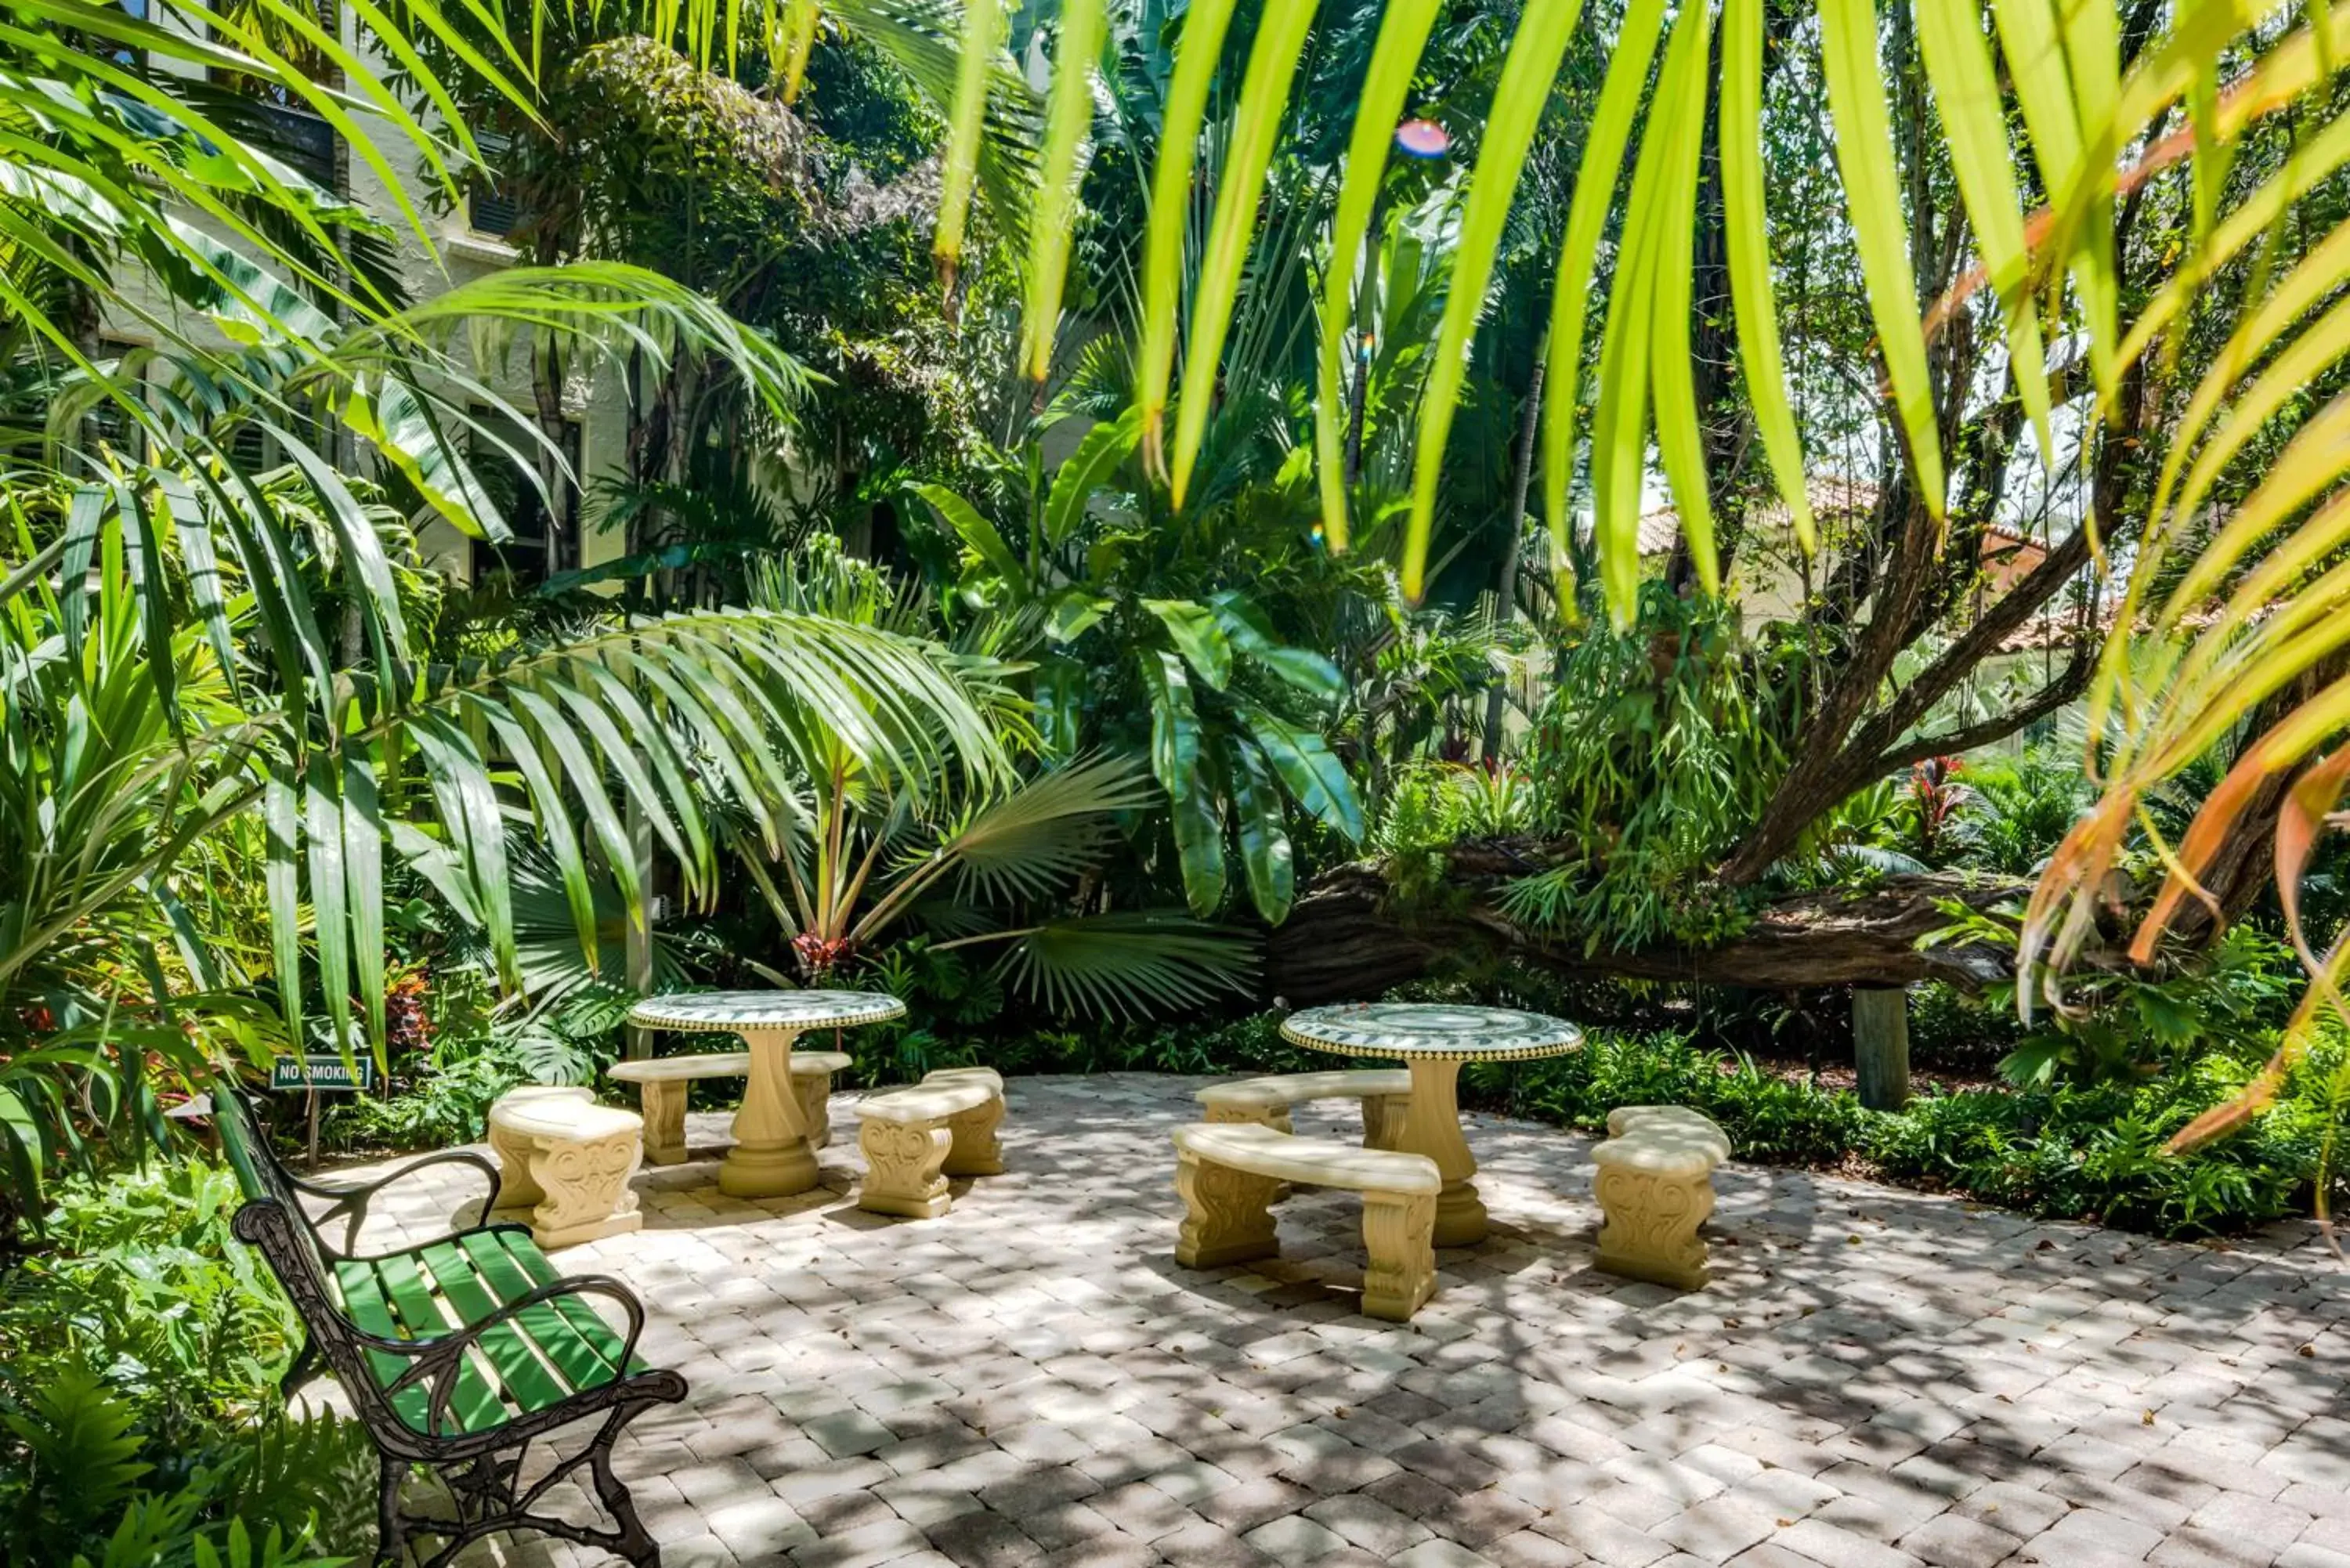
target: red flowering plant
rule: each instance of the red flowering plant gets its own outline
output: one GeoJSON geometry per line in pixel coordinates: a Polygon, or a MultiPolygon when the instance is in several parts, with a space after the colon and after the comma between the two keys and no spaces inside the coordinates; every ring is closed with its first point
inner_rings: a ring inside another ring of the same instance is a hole
{"type": "Polygon", "coordinates": [[[1972,791],[1957,778],[1965,764],[1959,755],[1942,755],[1924,759],[1912,766],[1908,787],[1918,857],[1930,866],[1939,864],[1954,846],[1957,813],[1972,796],[1972,791]]]}
{"type": "Polygon", "coordinates": [[[387,1055],[395,1061],[403,1057],[426,1055],[431,1052],[433,1028],[427,1003],[430,983],[421,970],[411,970],[394,978],[387,989],[385,1014],[387,1055]]]}

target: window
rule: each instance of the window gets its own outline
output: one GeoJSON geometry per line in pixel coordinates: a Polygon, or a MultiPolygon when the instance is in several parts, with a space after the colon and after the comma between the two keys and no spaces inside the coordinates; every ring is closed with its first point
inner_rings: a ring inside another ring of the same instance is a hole
{"type": "MultiPolygon", "coordinates": [[[[281,83],[265,81],[213,67],[211,78],[246,100],[248,108],[233,120],[236,130],[313,183],[339,193],[344,188],[342,147],[331,126],[281,83]]],[[[274,47],[308,79],[328,87],[340,86],[340,72],[332,60],[289,28],[279,28],[268,38],[274,47]]],[[[319,28],[329,36],[340,35],[338,0],[307,0],[319,28]]],[[[151,4],[153,0],[126,0],[126,4],[151,4]]]]}
{"type": "Polygon", "coordinates": [[[473,232],[503,239],[510,235],[521,221],[522,212],[515,187],[501,171],[511,151],[511,142],[502,134],[485,132],[478,138],[478,144],[490,167],[467,197],[467,221],[473,232]]]}
{"type": "Polygon", "coordinates": [[[562,479],[553,513],[535,474],[523,469],[499,441],[528,462],[544,450],[538,431],[521,429],[506,414],[478,406],[472,410],[474,420],[497,438],[496,441],[478,430],[472,434],[469,456],[476,475],[507,523],[514,537],[500,545],[476,540],[473,545],[473,576],[477,581],[486,574],[502,570],[511,574],[517,585],[536,585],[579,565],[579,493],[576,479],[581,465],[581,431],[577,420],[565,419],[558,443],[569,473],[562,479]]]}
{"type": "Polygon", "coordinates": [[[234,429],[228,447],[228,455],[237,470],[248,478],[255,477],[272,467],[272,449],[275,445],[260,424],[249,418],[239,422],[234,429]]]}
{"type": "Polygon", "coordinates": [[[303,105],[265,99],[254,105],[255,140],[266,151],[316,185],[331,192],[342,191],[338,140],[328,121],[303,105]]]}
{"type": "Polygon", "coordinates": [[[468,220],[470,228],[476,233],[504,238],[509,236],[520,222],[520,213],[510,185],[504,180],[499,180],[485,187],[478,187],[468,196],[468,220]]]}

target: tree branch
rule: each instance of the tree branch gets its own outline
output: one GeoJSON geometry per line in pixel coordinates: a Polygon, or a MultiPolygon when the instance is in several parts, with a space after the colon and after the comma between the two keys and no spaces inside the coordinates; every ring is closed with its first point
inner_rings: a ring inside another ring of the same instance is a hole
{"type": "Polygon", "coordinates": [[[1937,702],[1986,659],[1998,652],[2003,643],[2089,562],[2089,529],[2080,525],[2044,557],[2043,561],[1998,600],[1895,697],[1881,715],[1870,722],[1868,733],[1885,735],[1877,748],[1881,750],[1924,718],[1937,702]]]}
{"type": "Polygon", "coordinates": [[[2095,662],[2091,655],[2092,642],[2078,642],[2065,670],[2025,704],[2002,711],[1974,724],[1897,744],[1875,756],[1862,771],[1866,778],[1881,777],[1931,756],[1959,753],[2002,740],[2069,703],[2085,689],[2095,662]]]}
{"type": "Polygon", "coordinates": [[[1753,882],[1794,842],[1812,820],[1851,791],[1838,791],[1847,753],[1846,741],[1907,642],[1906,628],[1916,597],[1923,592],[1933,566],[1933,545],[1939,531],[1920,499],[1908,496],[1905,523],[1890,565],[1878,586],[1872,615],[1855,643],[1851,658],[1807,727],[1802,753],[1776,787],[1756,825],[1721,869],[1721,879],[1731,888],[1753,882]]]}
{"type": "Polygon", "coordinates": [[[1475,969],[1503,956],[1562,974],[1786,990],[1851,984],[1896,985],[1934,978],[1969,988],[2006,976],[2005,958],[1990,946],[1921,945],[1921,940],[1951,923],[1942,906],[1952,898],[1981,910],[2020,899],[2029,889],[2019,882],[1946,875],[1896,876],[1867,890],[1826,889],[1776,898],[1756,908],[1738,932],[1709,949],[1660,946],[1622,950],[1587,942],[1583,932],[1534,929],[1512,919],[1501,907],[1502,889],[1538,861],[1545,847],[1535,842],[1458,844],[1446,853],[1445,899],[1424,909],[1396,898],[1379,863],[1359,862],[1326,870],[1300,896],[1289,919],[1268,935],[1264,993],[1292,1006],[1373,995],[1419,975],[1475,969]]]}

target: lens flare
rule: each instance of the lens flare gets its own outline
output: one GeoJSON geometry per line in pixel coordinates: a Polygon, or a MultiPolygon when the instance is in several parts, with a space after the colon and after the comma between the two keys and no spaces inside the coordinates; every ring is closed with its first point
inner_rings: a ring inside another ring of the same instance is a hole
{"type": "Polygon", "coordinates": [[[1405,122],[1398,128],[1395,138],[1398,148],[1408,156],[1426,160],[1440,158],[1449,151],[1450,138],[1442,127],[1430,120],[1420,119],[1405,122]]]}

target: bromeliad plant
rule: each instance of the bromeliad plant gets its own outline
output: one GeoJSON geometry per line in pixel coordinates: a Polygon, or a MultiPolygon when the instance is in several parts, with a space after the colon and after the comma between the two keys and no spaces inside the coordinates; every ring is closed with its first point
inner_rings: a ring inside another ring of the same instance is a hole
{"type": "Polygon", "coordinates": [[[1929,865],[1940,864],[1950,853],[1952,837],[1958,830],[1961,808],[1973,798],[1970,785],[1960,781],[1965,760],[1957,756],[1935,756],[1914,763],[1907,784],[1913,840],[1919,859],[1929,865]]]}
{"type": "MultiPolygon", "coordinates": [[[[890,945],[915,943],[927,953],[993,958],[988,980],[1062,1012],[1139,1015],[1201,1006],[1221,992],[1244,991],[1255,970],[1247,939],[1171,913],[1107,909],[1101,872],[1125,842],[1118,826],[1157,805],[1156,793],[1138,760],[1103,753],[1049,760],[1041,767],[990,773],[964,766],[944,747],[910,747],[882,765],[828,737],[821,725],[805,730],[806,830],[777,850],[740,824],[729,840],[789,940],[793,974],[772,976],[820,985],[858,966],[887,961],[890,945]]],[[[820,551],[762,575],[758,594],[770,605],[824,609],[846,624],[920,625],[925,611],[880,569],[820,551]]],[[[1034,742],[1029,707],[1001,683],[1012,667],[969,653],[961,657],[970,689],[984,697],[989,722],[1015,747],[1034,742]]]]}
{"type": "Polygon", "coordinates": [[[993,955],[993,980],[1060,1013],[1140,1016],[1196,1009],[1228,992],[1245,993],[1256,968],[1247,939],[1174,915],[1087,909],[1086,890],[1121,842],[1114,819],[1154,804],[1147,777],[1126,759],[1085,757],[993,789],[963,789],[942,778],[928,789],[889,792],[843,756],[816,794],[808,835],[772,864],[749,842],[737,842],[738,857],[789,938],[796,982],[827,985],[910,940],[929,954],[993,955]]]}

